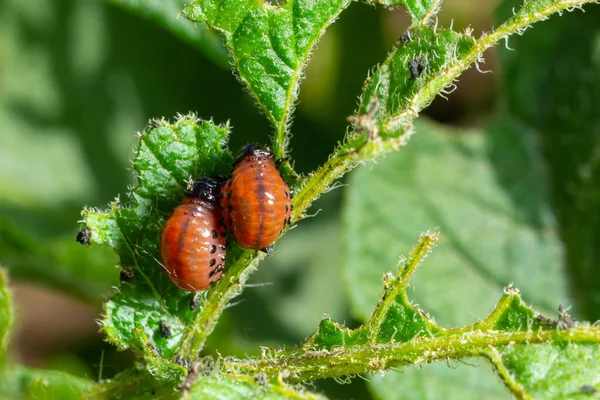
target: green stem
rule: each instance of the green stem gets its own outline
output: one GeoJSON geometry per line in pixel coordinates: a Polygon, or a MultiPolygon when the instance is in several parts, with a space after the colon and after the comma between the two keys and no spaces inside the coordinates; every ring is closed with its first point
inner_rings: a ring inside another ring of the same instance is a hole
{"type": "MultiPolygon", "coordinates": [[[[438,238],[438,234],[434,232],[428,232],[420,236],[419,242],[413,249],[408,259],[403,261],[395,278],[391,274],[384,276],[385,292],[380,302],[371,316],[365,325],[369,333],[369,339],[374,343],[389,310],[397,300],[398,296],[402,296],[406,304],[410,303],[406,294],[406,289],[411,275],[420,264],[436,243],[438,238]]],[[[427,320],[427,324],[430,331],[439,329],[431,321],[427,320]]]]}
{"type": "Polygon", "coordinates": [[[404,343],[370,344],[327,350],[304,352],[300,350],[275,352],[272,356],[256,360],[226,360],[224,367],[226,373],[251,375],[260,372],[272,377],[283,373],[289,376],[287,380],[292,383],[327,378],[338,378],[343,376],[377,372],[399,366],[421,364],[443,359],[458,359],[477,356],[490,357],[489,352],[490,347],[525,344],[529,345],[553,342],[575,343],[582,344],[591,343],[600,344],[600,330],[590,327],[578,327],[568,330],[551,329],[544,331],[490,332],[473,331],[469,332],[448,331],[448,335],[433,338],[423,337],[404,343]]]}
{"type": "Polygon", "coordinates": [[[551,15],[569,9],[580,7],[588,3],[597,3],[597,0],[562,0],[552,4],[535,12],[526,13],[522,16],[518,17],[520,11],[495,30],[477,40],[474,46],[464,57],[437,74],[414,96],[407,109],[394,118],[390,118],[386,123],[387,130],[393,130],[396,125],[407,120],[412,120],[421,110],[429,105],[435,96],[454,81],[459,75],[482,56],[485,51],[494,46],[500,41],[516,33],[521,33],[533,24],[545,20],[551,15]]]}
{"type": "Polygon", "coordinates": [[[192,327],[185,332],[180,351],[181,355],[192,364],[200,358],[199,352],[203,347],[207,338],[213,331],[222,313],[231,299],[233,299],[241,293],[246,282],[257,266],[260,261],[265,257],[264,253],[253,250],[244,250],[236,260],[229,268],[227,274],[214,285],[200,304],[194,321],[188,326],[192,327]]]}

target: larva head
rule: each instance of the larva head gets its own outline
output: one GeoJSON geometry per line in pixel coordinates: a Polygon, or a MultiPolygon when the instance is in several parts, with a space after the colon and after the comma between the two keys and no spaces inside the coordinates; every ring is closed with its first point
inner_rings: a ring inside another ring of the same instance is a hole
{"type": "Polygon", "coordinates": [[[234,165],[236,165],[242,161],[246,160],[249,156],[258,156],[264,158],[273,158],[274,156],[268,147],[262,147],[255,143],[251,143],[244,147],[238,155],[234,165]]]}
{"type": "Polygon", "coordinates": [[[222,183],[222,179],[218,177],[204,177],[199,180],[195,182],[193,188],[189,191],[185,193],[186,197],[198,198],[206,201],[212,203],[218,202],[220,190],[222,183]]]}

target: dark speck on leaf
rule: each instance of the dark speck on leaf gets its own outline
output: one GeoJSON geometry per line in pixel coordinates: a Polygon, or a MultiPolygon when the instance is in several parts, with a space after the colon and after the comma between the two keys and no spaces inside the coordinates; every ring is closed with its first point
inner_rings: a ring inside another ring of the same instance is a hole
{"type": "Polygon", "coordinates": [[[185,358],[180,355],[179,355],[177,356],[176,356],[174,361],[179,365],[187,369],[189,368],[189,363],[185,358]]]}
{"type": "Polygon", "coordinates": [[[418,57],[408,63],[409,71],[410,69],[411,77],[414,79],[418,78],[425,69],[426,68],[425,61],[423,57],[420,56],[418,57]]]}
{"type": "Polygon", "coordinates": [[[160,321],[159,327],[161,336],[166,339],[170,338],[172,335],[171,329],[170,328],[164,321],[160,321]]]}
{"type": "Polygon", "coordinates": [[[400,41],[403,45],[411,41],[412,39],[410,30],[405,30],[402,34],[400,38],[400,41]]]}

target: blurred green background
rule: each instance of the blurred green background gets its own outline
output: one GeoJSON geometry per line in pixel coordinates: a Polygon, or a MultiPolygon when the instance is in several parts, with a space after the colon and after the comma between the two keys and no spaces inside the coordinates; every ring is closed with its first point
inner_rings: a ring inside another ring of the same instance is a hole
{"type": "MultiPolygon", "coordinates": [[[[272,130],[248,93],[228,68],[228,57],[217,36],[180,18],[175,20],[183,1],[154,2],[154,8],[142,8],[142,1],[4,0],[0,2],[0,264],[9,270],[17,300],[17,329],[13,337],[12,359],[25,364],[64,370],[81,376],[98,377],[100,358],[104,357],[103,377],[108,377],[132,363],[131,354],[118,352],[102,341],[95,323],[103,299],[118,282],[118,261],[109,249],[82,247],[74,241],[82,206],[103,207],[134,183],[129,162],[135,132],[144,129],[148,119],[196,111],[200,117],[234,125],[229,147],[235,151],[248,142],[268,143],[272,130]]],[[[600,141],[600,39],[598,6],[585,14],[571,15],[541,25],[510,44],[517,52],[502,51],[502,67],[497,49],[487,52],[485,65],[493,74],[480,74],[473,67],[460,77],[459,88],[445,99],[437,98],[427,111],[428,118],[460,128],[440,135],[484,135],[494,146],[482,162],[493,166],[496,173],[480,178],[500,183],[481,196],[509,197],[523,213],[519,221],[546,229],[545,217],[558,220],[558,233],[546,242],[525,248],[523,252],[541,252],[534,275],[526,269],[495,275],[509,262],[524,263],[525,257],[503,258],[506,249],[484,249],[481,262],[494,284],[473,282],[474,291],[491,300],[471,307],[477,297],[455,305],[449,280],[464,281],[463,271],[426,269],[418,277],[419,303],[442,322],[454,326],[468,323],[490,311],[500,292],[494,290],[515,280],[529,290],[524,297],[546,311],[555,309],[559,302],[570,302],[576,315],[591,319],[600,318],[597,263],[600,141]],[[511,188],[519,175],[534,168],[542,169],[547,188],[524,187],[516,194],[511,188]],[[515,143],[534,141],[538,153],[509,162],[515,143]],[[556,290],[535,286],[550,263],[556,290]],[[552,208],[539,213],[538,189],[552,193],[552,208]],[[517,139],[506,144],[498,132],[514,132],[517,139]],[[582,46],[573,46],[565,37],[577,38],[582,46]],[[571,86],[586,88],[574,93],[566,90],[571,86]],[[454,306],[452,313],[442,308],[454,306]]],[[[429,146],[414,144],[430,157],[426,162],[415,149],[405,164],[402,151],[374,169],[366,168],[349,178],[354,185],[329,192],[312,208],[319,216],[305,220],[276,244],[276,254],[261,266],[237,304],[225,313],[209,346],[223,355],[259,354],[259,346],[293,346],[313,332],[324,312],[352,327],[367,316],[379,291],[381,272],[395,268],[394,259],[408,252],[424,229],[440,226],[443,234],[474,228],[468,224],[433,218],[428,225],[406,223],[401,241],[388,237],[380,223],[394,218],[411,219],[411,208],[370,214],[364,209],[393,187],[396,172],[449,160],[453,152],[478,151],[478,143],[455,147],[441,143],[432,154],[429,146]],[[347,255],[373,241],[385,247],[367,262],[381,256],[382,264],[372,271],[364,301],[353,281],[363,279],[347,255]],[[361,182],[373,182],[369,177],[390,176],[384,186],[361,186],[361,182]],[[376,199],[359,196],[367,189],[376,199]]],[[[303,82],[292,129],[291,148],[297,171],[307,173],[322,164],[347,129],[346,117],[354,112],[364,79],[372,67],[383,60],[409,23],[403,10],[391,11],[356,3],[351,5],[327,32],[312,57],[303,82]]],[[[473,27],[476,36],[493,26],[499,1],[445,0],[439,19],[440,26],[473,27]]],[[[411,398],[397,394],[398,386],[374,376],[372,384],[378,387],[371,395],[366,380],[356,379],[348,385],[320,381],[316,387],[334,398],[411,398]]],[[[418,177],[422,190],[436,190],[438,172],[418,177]]],[[[491,398],[506,398],[498,381],[488,392],[491,398]]],[[[411,202],[391,191],[384,199],[395,199],[399,208],[411,202]]],[[[422,374],[411,378],[413,392],[423,388],[422,374]]],[[[439,198],[450,192],[453,182],[443,181],[439,198]]],[[[455,172],[468,181],[471,166],[455,172]]],[[[443,255],[431,263],[442,267],[448,261],[443,255]]],[[[505,16],[512,2],[506,1],[498,13],[505,16]]],[[[464,202],[450,200],[450,210],[459,209],[464,202]]],[[[499,235],[516,235],[516,230],[500,230],[499,235]]],[[[441,131],[440,126],[423,127],[423,131],[441,131]]],[[[406,182],[403,191],[417,190],[406,182]]]]}

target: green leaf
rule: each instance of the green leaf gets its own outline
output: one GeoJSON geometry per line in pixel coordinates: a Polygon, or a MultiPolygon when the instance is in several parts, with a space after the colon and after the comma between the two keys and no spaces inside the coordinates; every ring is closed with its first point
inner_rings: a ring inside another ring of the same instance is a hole
{"type": "Polygon", "coordinates": [[[4,355],[8,347],[9,338],[11,333],[13,322],[12,295],[8,288],[8,281],[6,273],[4,269],[0,266],[0,361],[3,361],[4,355]]]}
{"type": "MultiPolygon", "coordinates": [[[[498,290],[512,282],[522,289],[526,298],[540,309],[553,310],[559,303],[568,304],[567,286],[562,269],[561,246],[552,217],[544,170],[533,144],[519,125],[499,120],[483,132],[471,131],[460,134],[429,122],[419,123],[410,145],[402,153],[391,155],[371,170],[361,169],[352,176],[344,210],[346,279],[355,316],[365,320],[380,294],[380,278],[409,246],[415,233],[437,225],[441,232],[441,240],[427,267],[416,274],[414,299],[441,324],[448,326],[464,326],[484,317],[495,303],[498,290]]],[[[414,375],[392,374],[385,376],[386,385],[402,385],[414,375]]],[[[488,381],[468,380],[454,387],[461,392],[467,385],[497,387],[487,374],[488,381]]],[[[416,395],[433,395],[428,383],[416,395]]],[[[427,379],[443,378],[452,372],[432,376],[427,379]]],[[[518,324],[527,326],[527,314],[518,324]]],[[[495,327],[500,330],[507,329],[505,324],[495,327]]]]}
{"type": "MultiPolygon", "coordinates": [[[[340,149],[342,153],[353,153],[361,150],[366,139],[382,138],[385,142],[371,151],[377,154],[376,149],[380,154],[386,151],[385,140],[399,138],[410,132],[410,123],[436,96],[454,88],[453,81],[474,62],[478,68],[485,50],[495,45],[499,41],[517,32],[521,33],[533,23],[544,20],[550,15],[574,7],[579,7],[593,0],[540,0],[525,2],[522,8],[515,7],[515,15],[495,30],[476,40],[472,35],[472,29],[468,28],[462,34],[448,29],[429,28],[422,26],[416,26],[400,38],[398,45],[367,81],[363,91],[362,100],[356,116],[351,117],[356,132],[349,135],[347,144],[340,149]]],[[[399,147],[393,139],[389,144],[392,149],[399,147]]]]}
{"type": "MultiPolygon", "coordinates": [[[[454,79],[453,70],[470,58],[477,42],[469,33],[462,34],[449,30],[437,30],[426,28],[413,29],[410,35],[390,55],[368,80],[364,88],[359,114],[368,114],[371,107],[375,107],[372,117],[381,135],[397,134],[399,127],[408,120],[413,118],[435,98],[454,79]],[[422,68],[421,72],[415,71],[414,68],[422,68]]],[[[466,69],[470,61],[460,69],[466,69]]]]}
{"type": "Polygon", "coordinates": [[[91,388],[94,382],[88,379],[73,376],[60,371],[30,369],[26,367],[18,366],[13,366],[0,372],[0,397],[10,399],[33,399],[62,400],[79,399],[83,398],[83,394],[91,388]]]}
{"type": "Polygon", "coordinates": [[[182,0],[152,1],[141,0],[108,0],[112,3],[129,10],[144,17],[155,21],[178,36],[200,49],[206,56],[222,68],[228,68],[230,59],[227,52],[219,38],[204,25],[196,25],[189,21],[178,17],[186,2],[182,0]]]}
{"type": "Polygon", "coordinates": [[[305,0],[289,0],[278,6],[272,6],[260,0],[233,1],[201,0],[188,5],[184,10],[183,15],[192,21],[205,22],[211,27],[222,33],[226,44],[233,56],[238,76],[248,87],[277,130],[274,151],[277,157],[283,157],[285,153],[286,128],[298,93],[298,85],[312,48],[328,27],[350,2],[350,0],[323,0],[318,2],[305,0]]]}
{"type": "Polygon", "coordinates": [[[258,373],[254,378],[242,380],[219,376],[200,378],[193,386],[191,393],[193,399],[249,399],[253,398],[268,399],[299,399],[314,400],[325,399],[325,397],[307,391],[301,387],[295,388],[290,386],[267,382],[265,377],[258,373]]]}
{"type": "MultiPolygon", "coordinates": [[[[102,327],[111,342],[121,348],[133,347],[142,352],[148,361],[152,372],[165,379],[173,379],[173,374],[177,375],[177,367],[153,368],[154,357],[173,358],[181,343],[185,328],[192,321],[199,310],[191,311],[189,305],[192,294],[177,288],[168,277],[159,262],[158,244],[162,226],[174,207],[179,204],[188,181],[193,177],[226,173],[232,163],[232,156],[224,148],[229,132],[228,126],[219,126],[191,115],[179,117],[172,125],[164,121],[152,121],[147,130],[141,134],[133,165],[140,182],[130,193],[131,203],[127,206],[121,206],[118,198],[106,212],[85,209],[83,213],[85,225],[91,230],[91,242],[113,247],[119,256],[122,268],[130,270],[134,273],[133,279],[123,282],[118,293],[105,303],[102,327]],[[161,335],[161,323],[169,328],[171,335],[166,338],[161,335]],[[155,354],[148,354],[149,347],[155,354]]],[[[230,251],[228,261],[233,257],[230,251]]]]}
{"type": "MultiPolygon", "coordinates": [[[[554,18],[522,36],[514,38],[508,45],[516,51],[501,50],[502,72],[506,89],[506,99],[509,113],[528,129],[535,133],[548,167],[555,211],[560,225],[561,237],[565,244],[566,265],[573,292],[577,297],[581,315],[592,320],[600,319],[600,271],[597,267],[600,262],[600,219],[597,211],[600,206],[600,172],[597,149],[600,144],[599,126],[600,122],[600,29],[598,22],[600,15],[600,7],[588,7],[585,13],[576,12],[567,14],[560,18],[554,18]]],[[[504,1],[501,15],[508,15],[515,1],[504,1]]]]}
{"type": "Polygon", "coordinates": [[[346,276],[354,311],[362,320],[367,318],[380,293],[380,278],[397,259],[398,255],[410,248],[416,232],[421,232],[432,226],[438,226],[442,234],[439,246],[426,269],[417,274],[415,296],[418,303],[433,314],[444,325],[465,325],[486,315],[494,304],[497,291],[512,282],[523,290],[527,299],[537,306],[551,311],[560,303],[568,304],[567,287],[562,270],[561,247],[551,212],[543,167],[520,127],[507,121],[499,121],[484,132],[471,131],[460,134],[429,122],[419,123],[411,144],[402,153],[391,155],[371,170],[358,170],[352,177],[344,208],[346,276]]]}
{"type": "Polygon", "coordinates": [[[507,346],[497,351],[490,357],[496,368],[501,374],[506,383],[516,395],[523,398],[552,399],[595,398],[600,387],[600,347],[596,344],[551,343],[552,344],[521,345],[507,346]]]}
{"type": "MultiPolygon", "coordinates": [[[[324,311],[335,320],[342,320],[348,317],[343,282],[340,278],[341,274],[340,226],[337,218],[320,217],[318,221],[303,223],[302,229],[293,229],[277,243],[276,256],[267,258],[249,282],[259,284],[267,282],[272,284],[252,290],[255,295],[260,297],[268,308],[287,331],[293,333],[292,341],[300,341],[314,332],[314,327],[321,321],[324,311]]],[[[265,313],[264,309],[259,309],[247,319],[254,319],[265,313]]],[[[272,330],[271,326],[264,329],[266,335],[272,330]]]]}
{"type": "Polygon", "coordinates": [[[146,335],[142,327],[136,327],[132,332],[133,346],[138,349],[141,349],[143,358],[146,363],[146,367],[151,374],[161,379],[178,382],[187,375],[187,371],[185,367],[174,362],[166,360],[158,354],[157,348],[152,344],[146,335]]]}
{"type": "Polygon", "coordinates": [[[393,371],[369,376],[369,385],[375,398],[384,400],[391,399],[398,399],[413,400],[454,398],[464,400],[479,400],[483,397],[487,400],[505,400],[514,399],[498,379],[489,363],[479,358],[456,361],[440,361],[412,367],[408,366],[399,371],[393,371]]]}

